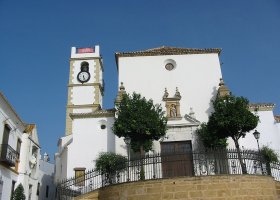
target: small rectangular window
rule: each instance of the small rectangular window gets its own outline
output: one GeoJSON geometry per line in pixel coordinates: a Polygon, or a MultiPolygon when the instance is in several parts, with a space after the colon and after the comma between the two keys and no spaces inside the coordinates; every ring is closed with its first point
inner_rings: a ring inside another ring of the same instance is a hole
{"type": "Polygon", "coordinates": [[[21,143],[22,143],[20,139],[17,140],[17,145],[16,150],[18,154],[19,155],[20,155],[21,143]]]}
{"type": "Polygon", "coordinates": [[[74,169],[75,173],[75,186],[84,186],[85,184],[85,169],[87,168],[76,168],[74,169]]]}
{"type": "Polygon", "coordinates": [[[13,198],[15,187],[16,181],[13,180],[12,183],[11,192],[10,199],[12,200],[13,198]]]}
{"type": "Polygon", "coordinates": [[[48,198],[49,194],[49,186],[47,184],[46,189],[46,196],[44,197],[48,198]]]}
{"type": "Polygon", "coordinates": [[[37,196],[39,196],[40,188],[40,183],[38,183],[37,186],[37,194],[36,192],[37,196]]]}
{"type": "Polygon", "coordinates": [[[32,200],[32,187],[33,187],[30,183],[29,187],[29,191],[28,200],[32,200]]]}

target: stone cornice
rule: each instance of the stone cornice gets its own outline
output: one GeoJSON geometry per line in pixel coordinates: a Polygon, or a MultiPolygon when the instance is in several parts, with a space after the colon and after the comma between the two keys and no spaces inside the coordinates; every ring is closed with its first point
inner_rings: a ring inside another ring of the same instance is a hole
{"type": "Polygon", "coordinates": [[[70,61],[75,60],[87,60],[100,59],[101,61],[101,57],[97,56],[99,57],[88,57],[74,58],[70,58],[70,61]]]}
{"type": "Polygon", "coordinates": [[[273,110],[275,106],[275,104],[271,103],[250,103],[249,106],[249,110],[252,111],[273,111],[273,110]]]}
{"type": "Polygon", "coordinates": [[[102,84],[100,83],[85,83],[81,84],[80,83],[76,84],[68,84],[68,87],[82,86],[97,86],[102,87],[102,84]]]}
{"type": "Polygon", "coordinates": [[[93,112],[87,113],[70,113],[70,115],[71,119],[84,118],[91,118],[108,117],[114,117],[115,115],[115,109],[109,109],[107,110],[97,110],[93,112]]]}
{"type": "Polygon", "coordinates": [[[71,105],[67,105],[67,108],[100,108],[100,104],[89,104],[77,105],[69,104],[71,105]]]}
{"type": "Polygon", "coordinates": [[[195,127],[199,126],[199,124],[193,123],[187,123],[189,124],[186,123],[182,124],[167,124],[167,129],[176,128],[192,127],[196,126],[195,127]]]}

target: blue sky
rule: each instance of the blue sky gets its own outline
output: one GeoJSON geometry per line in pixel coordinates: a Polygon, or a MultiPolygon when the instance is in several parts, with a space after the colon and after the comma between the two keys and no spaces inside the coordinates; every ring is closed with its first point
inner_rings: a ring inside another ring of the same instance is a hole
{"type": "Polygon", "coordinates": [[[220,59],[222,66],[223,78],[233,94],[246,97],[252,102],[269,102],[276,103],[275,114],[280,114],[280,95],[279,91],[280,59],[280,0],[236,0],[232,1],[216,0],[117,0],[105,1],[89,0],[77,1],[71,0],[27,1],[0,0],[0,89],[14,107],[25,122],[37,124],[42,153],[46,151],[52,156],[57,150],[57,140],[65,133],[65,115],[67,96],[67,87],[69,71],[69,62],[71,47],[88,47],[99,44],[104,61],[105,70],[104,77],[106,84],[104,100],[104,108],[111,108],[117,92],[117,72],[114,57],[115,52],[142,50],[162,46],[170,46],[190,48],[222,48],[220,59]]]}

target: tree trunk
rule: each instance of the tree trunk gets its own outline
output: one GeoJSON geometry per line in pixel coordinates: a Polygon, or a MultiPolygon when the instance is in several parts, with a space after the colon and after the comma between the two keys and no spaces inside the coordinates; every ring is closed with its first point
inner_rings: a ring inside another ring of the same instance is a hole
{"type": "Polygon", "coordinates": [[[140,169],[140,180],[145,180],[145,173],[143,163],[144,158],[145,160],[145,153],[142,145],[141,144],[140,151],[141,164],[140,169]]]}
{"type": "Polygon", "coordinates": [[[242,172],[242,174],[247,174],[246,164],[243,162],[239,146],[238,139],[235,139],[233,138],[237,151],[239,161],[241,166],[242,172]]]}

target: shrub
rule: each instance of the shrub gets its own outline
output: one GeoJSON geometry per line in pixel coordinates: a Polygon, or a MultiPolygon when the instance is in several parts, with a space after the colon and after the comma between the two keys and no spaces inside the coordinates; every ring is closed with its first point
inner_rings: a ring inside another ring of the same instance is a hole
{"type": "Polygon", "coordinates": [[[277,162],[279,161],[277,153],[272,149],[271,148],[267,146],[263,146],[260,151],[261,151],[261,153],[265,160],[270,163],[273,162],[277,162]]]}
{"type": "Polygon", "coordinates": [[[96,160],[96,163],[95,170],[101,171],[102,174],[106,173],[111,174],[113,174],[117,171],[121,171],[125,169],[126,167],[127,158],[119,154],[117,154],[110,152],[101,152],[96,160]]]}
{"type": "Polygon", "coordinates": [[[12,200],[25,200],[26,198],[24,193],[24,189],[21,183],[20,183],[15,190],[13,196],[12,200]]]}

